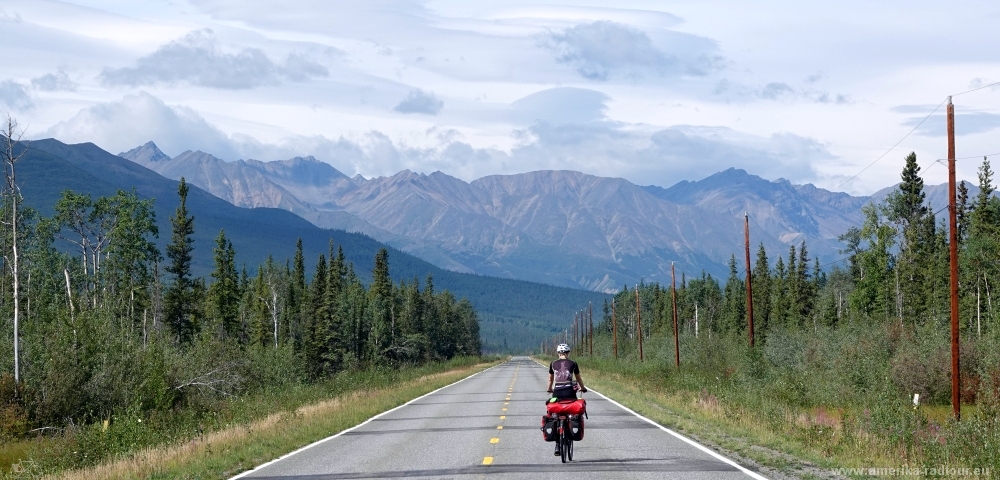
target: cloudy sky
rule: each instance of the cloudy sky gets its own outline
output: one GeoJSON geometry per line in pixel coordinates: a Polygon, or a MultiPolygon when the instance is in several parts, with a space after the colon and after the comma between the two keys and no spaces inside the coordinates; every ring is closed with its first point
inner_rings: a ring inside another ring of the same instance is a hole
{"type": "MultiPolygon", "coordinates": [[[[0,0],[0,60],[0,110],[18,119],[31,138],[54,137],[66,142],[92,142],[116,154],[153,139],[171,157],[187,150],[202,150],[228,160],[247,158],[270,160],[311,154],[350,175],[389,175],[405,169],[428,173],[439,170],[463,179],[544,169],[570,169],[665,187],[734,166],[771,179],[780,178],[856,193],[869,193],[897,181],[905,153],[916,151],[930,184],[946,181],[946,169],[933,163],[946,155],[943,108],[920,124],[947,96],[1000,81],[1000,4],[993,2],[794,2],[596,1],[502,2],[375,0],[356,1],[112,0],[75,1],[0,0]],[[913,134],[857,179],[847,181],[913,130],[913,134]]],[[[958,157],[1000,153],[1000,87],[990,87],[956,97],[958,157]]],[[[959,162],[959,176],[974,179],[978,158],[959,162]]]]}

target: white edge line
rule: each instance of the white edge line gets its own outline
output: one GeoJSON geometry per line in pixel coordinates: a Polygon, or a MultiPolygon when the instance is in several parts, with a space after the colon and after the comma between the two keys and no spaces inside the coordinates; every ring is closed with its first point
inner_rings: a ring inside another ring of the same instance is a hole
{"type": "Polygon", "coordinates": [[[648,418],[643,416],[631,409],[593,389],[588,388],[588,391],[599,395],[618,407],[655,426],[662,430],[712,456],[719,460],[731,465],[735,467],[747,475],[757,480],[768,480],[767,478],[740,465],[734,461],[689,438],[670,429],[648,418]]]}
{"type": "Polygon", "coordinates": [[[286,454],[230,478],[230,480],[235,480],[241,478],[299,453],[352,431],[363,426],[376,419],[392,412],[456,384],[478,375],[509,361],[508,360],[468,376],[408,401],[396,407],[373,416],[359,424],[317,441],[286,454]]]}
{"type": "MultiPolygon", "coordinates": [[[[597,394],[620,408],[670,434],[677,438],[722,461],[735,467],[747,475],[757,480],[770,480],[765,477],[742,466],[730,459],[691,439],[668,428],[644,416],[599,392],[589,387],[587,390],[597,394]]],[[[545,366],[536,359],[532,358],[537,364],[545,366]]]]}

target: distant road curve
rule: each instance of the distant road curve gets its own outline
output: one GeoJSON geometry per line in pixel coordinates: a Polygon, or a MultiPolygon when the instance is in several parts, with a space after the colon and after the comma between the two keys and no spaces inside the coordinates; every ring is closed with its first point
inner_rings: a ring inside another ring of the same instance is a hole
{"type": "Polygon", "coordinates": [[[586,394],[589,415],[583,441],[575,443],[573,462],[564,464],[553,454],[554,444],[543,442],[539,429],[544,407],[547,370],[527,357],[516,358],[437,390],[370,419],[361,424],[233,477],[251,479],[309,480],[485,477],[507,479],[569,478],[576,479],[762,479],[766,478],[675,432],[661,426],[597,392],[586,394]]]}

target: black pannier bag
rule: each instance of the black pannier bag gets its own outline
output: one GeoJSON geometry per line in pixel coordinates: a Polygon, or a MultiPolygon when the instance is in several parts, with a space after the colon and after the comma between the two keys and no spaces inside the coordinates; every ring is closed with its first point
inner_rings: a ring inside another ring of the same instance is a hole
{"type": "Polygon", "coordinates": [[[547,442],[553,442],[558,440],[557,418],[546,415],[542,415],[541,430],[543,434],[543,439],[547,442]]]}
{"type": "Polygon", "coordinates": [[[584,437],[584,418],[579,415],[570,415],[569,418],[569,425],[572,438],[575,441],[581,441],[584,437]]]}

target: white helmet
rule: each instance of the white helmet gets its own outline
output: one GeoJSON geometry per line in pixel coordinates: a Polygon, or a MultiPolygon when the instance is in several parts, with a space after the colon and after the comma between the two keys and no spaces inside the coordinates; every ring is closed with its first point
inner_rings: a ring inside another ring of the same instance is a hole
{"type": "Polygon", "coordinates": [[[564,343],[563,344],[559,344],[556,348],[556,352],[561,354],[564,353],[569,353],[571,349],[569,345],[564,343]]]}

